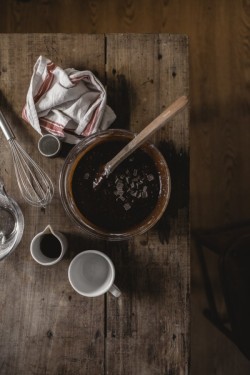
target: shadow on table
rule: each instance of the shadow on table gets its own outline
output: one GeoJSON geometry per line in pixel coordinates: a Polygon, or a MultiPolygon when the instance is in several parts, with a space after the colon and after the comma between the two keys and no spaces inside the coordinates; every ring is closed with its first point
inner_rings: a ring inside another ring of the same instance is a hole
{"type": "Polygon", "coordinates": [[[83,251],[88,250],[96,250],[103,251],[104,248],[105,250],[105,241],[100,240],[96,240],[96,239],[89,236],[83,232],[82,234],[80,233],[73,233],[63,232],[66,237],[67,237],[68,243],[68,250],[65,255],[65,259],[69,259],[72,260],[75,256],[83,251]]]}
{"type": "Polygon", "coordinates": [[[108,103],[114,111],[116,115],[116,119],[112,125],[112,128],[115,128],[129,130],[130,124],[130,103],[136,99],[136,94],[130,82],[128,82],[124,74],[118,74],[114,68],[112,72],[113,76],[108,79],[108,103]]]}
{"type": "Polygon", "coordinates": [[[167,282],[166,267],[160,264],[153,262],[148,262],[147,257],[143,258],[142,254],[136,254],[129,246],[129,242],[125,241],[111,242],[99,240],[79,234],[64,233],[68,240],[69,248],[65,255],[65,259],[70,261],[78,254],[83,251],[91,249],[101,251],[110,257],[115,267],[116,272],[115,283],[123,293],[140,298],[153,297],[154,301],[166,295],[167,291],[167,282]]]}
{"type": "Polygon", "coordinates": [[[130,296],[134,295],[138,298],[152,297],[157,300],[166,294],[165,278],[165,268],[159,264],[149,263],[145,256],[145,262],[141,254],[137,255],[132,249],[129,249],[129,243],[125,241],[117,243],[106,243],[106,249],[101,250],[110,257],[114,264],[116,271],[115,283],[123,293],[131,295],[130,296]]]}
{"type": "Polygon", "coordinates": [[[189,208],[189,157],[187,152],[181,149],[177,151],[176,147],[172,141],[163,141],[159,143],[158,147],[165,159],[168,165],[170,173],[171,181],[171,192],[169,202],[167,207],[162,217],[156,225],[156,230],[158,231],[159,239],[162,243],[168,243],[170,238],[171,230],[171,220],[178,218],[178,211],[183,208],[189,208]]]}

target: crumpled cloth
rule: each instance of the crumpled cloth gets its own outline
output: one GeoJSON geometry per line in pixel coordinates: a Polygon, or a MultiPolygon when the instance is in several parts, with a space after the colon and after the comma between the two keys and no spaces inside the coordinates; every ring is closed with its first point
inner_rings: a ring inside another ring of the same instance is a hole
{"type": "Polygon", "coordinates": [[[73,144],[78,142],[84,137],[92,134],[99,130],[106,130],[111,124],[115,120],[116,116],[112,109],[106,104],[107,96],[105,89],[101,83],[91,71],[80,71],[70,68],[64,70],[45,57],[40,56],[35,64],[26,99],[26,104],[21,115],[25,121],[32,125],[35,130],[42,135],[48,132],[58,136],[62,141],[73,144]]]}

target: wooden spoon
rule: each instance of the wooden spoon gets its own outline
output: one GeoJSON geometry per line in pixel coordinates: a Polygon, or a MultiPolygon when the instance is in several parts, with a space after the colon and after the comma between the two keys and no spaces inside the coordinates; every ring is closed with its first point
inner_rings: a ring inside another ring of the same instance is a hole
{"type": "Polygon", "coordinates": [[[188,98],[185,96],[181,96],[157,117],[139,133],[114,157],[108,162],[103,166],[99,170],[93,182],[93,188],[96,189],[99,187],[104,178],[107,178],[121,162],[137,149],[143,143],[147,140],[158,130],[165,125],[167,121],[168,121],[179,112],[184,109],[188,102],[188,98]]]}

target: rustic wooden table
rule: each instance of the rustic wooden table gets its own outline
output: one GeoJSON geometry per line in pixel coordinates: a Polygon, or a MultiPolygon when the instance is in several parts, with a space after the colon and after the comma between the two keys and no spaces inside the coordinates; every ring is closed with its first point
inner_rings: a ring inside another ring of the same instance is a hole
{"type": "MultiPolygon", "coordinates": [[[[186,36],[162,34],[113,34],[109,35],[53,34],[1,34],[0,39],[0,104],[20,143],[51,177],[55,186],[55,195],[53,201],[45,210],[32,207],[25,204],[18,190],[9,145],[0,133],[0,175],[4,181],[7,192],[19,203],[25,218],[25,229],[21,243],[12,255],[0,262],[0,375],[110,374],[121,375],[187,374],[189,369],[190,346],[189,329],[190,320],[189,291],[190,278],[188,205],[177,206],[173,216],[169,215],[170,235],[169,242],[163,241],[166,221],[156,228],[129,241],[110,243],[89,238],[78,230],[67,217],[61,204],[58,188],[58,178],[65,158],[46,159],[39,154],[37,148],[38,134],[20,118],[34,64],[39,55],[44,55],[64,68],[88,69],[94,72],[107,87],[109,103],[118,116],[114,126],[138,131],[180,95],[188,94],[188,41],[186,36]],[[116,267],[116,283],[122,291],[122,296],[117,299],[108,294],[97,298],[85,298],[75,293],[68,282],[67,273],[68,266],[73,256],[86,249],[99,249],[110,256],[116,267]],[[69,249],[62,262],[50,267],[44,267],[35,263],[31,257],[29,248],[32,237],[49,223],[56,229],[65,233],[69,241],[69,249]]],[[[154,137],[155,144],[161,141],[173,141],[177,155],[189,154],[188,109],[185,109],[154,137]]]]}

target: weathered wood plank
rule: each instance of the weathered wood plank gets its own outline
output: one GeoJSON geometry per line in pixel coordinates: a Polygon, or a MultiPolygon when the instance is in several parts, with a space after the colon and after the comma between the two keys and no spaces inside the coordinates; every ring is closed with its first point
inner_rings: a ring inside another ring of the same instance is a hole
{"type": "Polygon", "coordinates": [[[20,245],[10,257],[1,262],[0,287],[1,312],[0,319],[0,373],[4,375],[26,374],[102,374],[104,367],[104,298],[88,299],[82,297],[73,291],[68,281],[67,270],[70,261],[75,254],[85,249],[94,247],[93,241],[83,237],[67,218],[60,201],[58,189],[58,180],[63,158],[47,159],[39,155],[37,148],[38,134],[28,125],[21,120],[21,111],[24,104],[29,82],[34,64],[39,55],[44,55],[63,67],[74,67],[80,69],[89,69],[98,73],[100,78],[104,79],[104,36],[89,35],[13,34],[0,36],[1,107],[12,125],[18,141],[52,178],[55,188],[55,198],[45,211],[27,206],[23,201],[17,187],[8,145],[2,134],[0,134],[0,150],[1,154],[0,173],[9,194],[15,198],[22,208],[25,219],[25,231],[20,245]],[[65,258],[53,267],[43,267],[35,263],[30,255],[29,247],[32,237],[49,223],[56,229],[65,233],[69,240],[69,250],[65,258]]]}
{"type": "MultiPolygon", "coordinates": [[[[127,249],[121,249],[115,245],[111,250],[117,269],[117,282],[124,294],[118,301],[107,296],[107,317],[106,364],[107,372],[117,374],[145,374],[188,374],[189,342],[189,251],[187,208],[180,210],[176,219],[172,221],[170,240],[168,244],[160,243],[158,234],[155,229],[127,243],[127,249]]],[[[110,101],[118,114],[116,126],[128,127],[134,131],[139,131],[177,97],[188,93],[188,81],[187,38],[183,36],[155,35],[124,35],[107,35],[107,84],[110,101]]],[[[155,136],[154,140],[158,142],[163,139],[172,140],[178,149],[183,148],[187,153],[189,148],[188,127],[188,110],[184,111],[155,136]]]]}
{"type": "MultiPolygon", "coordinates": [[[[206,229],[230,223],[249,220],[250,204],[248,198],[250,183],[248,170],[249,150],[249,132],[247,131],[249,122],[249,32],[249,3],[229,0],[211,1],[185,0],[156,2],[155,0],[125,1],[120,0],[90,1],[74,0],[74,6],[67,0],[60,0],[60,8],[57,2],[41,0],[18,1],[14,0],[1,0],[0,25],[0,32],[155,32],[188,33],[190,40],[190,68],[191,124],[190,128],[191,188],[191,224],[194,229],[201,228],[206,229]]],[[[193,373],[208,375],[215,370],[220,374],[249,373],[249,363],[228,340],[215,330],[211,333],[211,326],[203,317],[201,311],[205,304],[203,300],[203,287],[197,260],[193,252],[192,264],[193,286],[193,306],[197,311],[193,317],[192,332],[193,353],[192,357],[193,373]]]]}
{"type": "MultiPolygon", "coordinates": [[[[24,212],[25,220],[25,234],[19,247],[12,256],[2,262],[0,294],[2,313],[0,320],[2,339],[0,345],[0,370],[3,375],[32,373],[39,374],[82,374],[86,373],[99,374],[106,372],[121,374],[157,374],[162,372],[187,373],[189,308],[188,301],[189,269],[188,233],[186,209],[182,210],[171,226],[172,230],[169,245],[160,244],[156,231],[140,236],[133,241],[114,244],[94,241],[80,235],[66,216],[61,205],[58,193],[58,177],[63,161],[59,158],[50,160],[43,158],[38,154],[36,146],[39,136],[19,118],[21,113],[33,65],[38,55],[44,54],[63,67],[88,68],[95,72],[105,83],[104,58],[105,41],[103,36],[61,35],[40,35],[2,35],[0,41],[1,103],[19,141],[26,149],[52,177],[56,187],[56,193],[53,202],[45,211],[26,206],[22,201],[15,182],[15,176],[11,167],[10,153],[4,138],[0,136],[1,154],[5,162],[1,163],[1,173],[9,193],[16,198],[24,212]],[[105,251],[113,259],[117,269],[117,282],[124,294],[117,300],[111,297],[91,299],[85,299],[73,292],[67,280],[67,269],[69,262],[76,253],[91,247],[105,251]],[[57,229],[67,233],[71,247],[64,261],[48,269],[35,264],[29,255],[29,243],[34,234],[43,229],[48,222],[57,229]],[[183,315],[183,304],[187,311],[183,315]]],[[[188,93],[187,76],[187,38],[177,39],[161,35],[108,35],[107,40],[107,87],[111,104],[119,116],[116,125],[138,131],[179,95],[188,93]],[[174,58],[177,68],[177,75],[172,76],[173,82],[169,81],[174,58]],[[165,90],[164,79],[169,85],[169,90],[165,90]]],[[[173,139],[178,146],[188,150],[187,111],[171,122],[169,128],[159,133],[154,140],[173,139]]]]}

